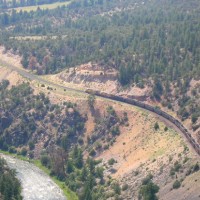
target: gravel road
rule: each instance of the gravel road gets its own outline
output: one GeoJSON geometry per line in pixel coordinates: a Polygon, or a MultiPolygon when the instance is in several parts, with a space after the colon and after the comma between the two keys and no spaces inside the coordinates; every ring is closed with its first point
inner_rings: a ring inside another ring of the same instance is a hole
{"type": "Polygon", "coordinates": [[[17,173],[17,178],[21,181],[22,187],[22,192],[23,200],[67,200],[60,188],[52,181],[48,175],[47,175],[42,171],[31,163],[14,158],[6,155],[0,154],[0,156],[4,158],[11,169],[15,169],[17,173]]]}

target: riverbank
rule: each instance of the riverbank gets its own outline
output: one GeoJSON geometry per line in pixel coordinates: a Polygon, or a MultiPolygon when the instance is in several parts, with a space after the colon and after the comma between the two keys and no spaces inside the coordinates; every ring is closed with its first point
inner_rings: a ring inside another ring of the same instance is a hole
{"type": "Polygon", "coordinates": [[[78,199],[77,195],[73,192],[66,186],[65,182],[63,182],[57,179],[55,176],[50,176],[50,171],[49,169],[45,167],[41,164],[40,160],[34,160],[33,162],[35,165],[36,166],[43,171],[48,175],[49,175],[49,177],[51,177],[51,178],[60,188],[64,193],[68,200],[78,200],[78,199]]]}
{"type": "Polygon", "coordinates": [[[58,186],[62,191],[64,195],[67,199],[68,200],[78,200],[78,199],[77,195],[73,192],[66,186],[64,182],[58,180],[56,177],[50,176],[50,170],[45,167],[41,164],[40,160],[31,160],[26,157],[20,156],[22,155],[12,154],[8,152],[2,151],[0,151],[0,154],[4,154],[5,155],[10,156],[14,159],[19,159],[19,160],[27,162],[32,164],[43,172],[58,186]]]}

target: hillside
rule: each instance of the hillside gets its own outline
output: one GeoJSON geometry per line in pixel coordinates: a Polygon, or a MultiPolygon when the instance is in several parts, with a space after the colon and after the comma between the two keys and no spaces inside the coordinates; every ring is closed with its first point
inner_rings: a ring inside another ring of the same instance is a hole
{"type": "Polygon", "coordinates": [[[148,104],[164,111],[180,121],[189,131],[196,142],[200,144],[200,8],[200,0],[122,0],[73,0],[69,1],[45,0],[0,0],[0,150],[26,157],[32,161],[34,160],[56,180],[60,181],[67,190],[67,198],[73,200],[130,200],[134,199],[143,200],[199,199],[200,195],[199,191],[200,175],[199,157],[180,130],[167,120],[151,112],[131,105],[105,98],[86,93],[87,88],[122,97],[126,97],[148,104]]]}
{"type": "MultiPolygon", "coordinates": [[[[195,153],[187,148],[185,142],[180,134],[168,127],[168,130],[165,130],[166,125],[160,122],[160,119],[149,113],[131,106],[125,105],[110,101],[106,102],[96,98],[93,110],[88,107],[88,99],[82,96],[78,96],[64,95],[58,91],[53,92],[54,95],[49,94],[48,90],[44,87],[40,87],[49,97],[54,103],[67,100],[75,101],[82,116],[87,116],[85,123],[85,129],[83,132],[83,143],[79,143],[86,160],[88,153],[97,160],[102,159],[102,161],[98,166],[103,166],[104,170],[104,180],[110,182],[111,177],[119,181],[121,188],[127,184],[128,188],[120,195],[122,199],[136,198],[143,179],[150,173],[153,175],[153,181],[160,186],[159,196],[164,199],[169,199],[175,196],[179,192],[184,195],[186,199],[194,195],[198,194],[198,188],[192,187],[193,176],[198,184],[198,172],[192,170],[198,159],[195,153]],[[109,139],[109,133],[101,132],[104,130],[104,122],[113,118],[105,113],[107,109],[111,105],[117,116],[116,120],[123,120],[125,112],[127,117],[124,124],[119,125],[120,131],[119,135],[113,136],[109,139]],[[171,190],[173,183],[177,178],[186,187],[176,190],[171,190]],[[156,122],[159,122],[159,129],[156,131],[154,127],[156,122]],[[88,138],[93,138],[93,143],[89,142],[88,138]],[[90,152],[93,148],[96,154],[90,152]],[[114,164],[110,164],[114,158],[114,164]],[[98,133],[98,137],[94,136],[98,133]],[[172,170],[177,167],[179,169],[172,170]],[[166,184],[162,184],[165,180],[166,184]]],[[[35,121],[40,127],[41,131],[45,133],[41,135],[37,128],[35,133],[28,134],[29,136],[26,141],[23,141],[19,149],[18,144],[10,143],[7,145],[12,146],[9,151],[17,151],[21,154],[26,153],[30,156],[39,156],[41,151],[44,147],[42,147],[45,141],[49,142],[45,144],[45,149],[50,148],[50,144],[60,137],[53,134],[52,130],[58,128],[49,126],[45,116],[45,129],[41,129],[44,124],[39,121],[35,121]],[[33,142],[35,147],[31,150],[33,142]]],[[[62,118],[60,114],[56,112],[53,121],[61,120],[62,118]]],[[[106,193],[107,197],[114,195],[111,189],[106,193]]],[[[12,122],[12,125],[6,130],[16,127],[15,122],[12,122]]],[[[17,135],[12,132],[12,137],[17,141],[17,135]]],[[[14,72],[6,72],[9,79],[9,74],[14,72]]],[[[18,88],[28,87],[22,85],[18,88]]],[[[34,96],[39,99],[40,95],[34,96]]],[[[12,114],[17,114],[17,110],[12,114]]],[[[180,199],[184,197],[180,195],[180,199]]],[[[39,89],[36,86],[36,91],[39,89]]],[[[0,68],[4,70],[6,68],[0,68]]],[[[60,133],[55,130],[55,132],[60,133]]]]}
{"type": "MultiPolygon", "coordinates": [[[[40,76],[44,79],[65,86],[76,89],[85,90],[85,88],[90,88],[95,90],[104,91],[104,92],[126,97],[135,99],[146,103],[152,105],[157,106],[161,108],[170,114],[181,120],[184,124],[190,131],[195,139],[199,142],[199,130],[200,126],[197,113],[198,113],[199,89],[199,81],[192,79],[189,84],[187,95],[177,95],[178,86],[174,85],[171,86],[171,90],[170,97],[172,101],[170,104],[167,104],[165,95],[162,95],[160,101],[156,100],[152,98],[153,92],[153,84],[154,83],[150,82],[143,87],[139,87],[135,85],[123,88],[117,79],[117,72],[114,68],[104,69],[103,66],[92,63],[81,65],[75,68],[71,68],[54,75],[48,75],[40,76]],[[187,114],[187,116],[183,117],[182,114],[187,114]],[[195,96],[191,95],[195,93],[195,96]],[[191,112],[192,116],[189,116],[191,112]]],[[[21,58],[15,55],[10,51],[8,55],[4,53],[4,49],[2,46],[1,51],[1,60],[14,64],[20,68],[23,66],[20,63],[21,58]]],[[[68,94],[67,91],[61,93],[64,94],[68,94]]],[[[40,91],[43,88],[37,87],[40,91]]],[[[47,88],[50,87],[53,87],[49,85],[47,88]]],[[[2,76],[5,76],[3,72],[2,76]]],[[[11,83],[14,79],[11,79],[11,83]]],[[[76,99],[77,94],[75,94],[76,99]]]]}

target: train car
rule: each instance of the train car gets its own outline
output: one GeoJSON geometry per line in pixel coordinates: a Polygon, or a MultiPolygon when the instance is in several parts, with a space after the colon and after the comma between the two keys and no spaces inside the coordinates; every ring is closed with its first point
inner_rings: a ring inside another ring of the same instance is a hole
{"type": "Polygon", "coordinates": [[[190,139],[189,135],[184,133],[184,134],[189,141],[190,139]]]}
{"type": "Polygon", "coordinates": [[[187,135],[191,138],[192,137],[190,133],[187,133],[187,135]]]}
{"type": "Polygon", "coordinates": [[[115,96],[114,95],[103,92],[100,92],[99,95],[101,97],[110,99],[114,99],[115,96]]]}
{"type": "Polygon", "coordinates": [[[195,148],[198,149],[199,149],[199,145],[195,142],[195,148]]]}
{"type": "Polygon", "coordinates": [[[155,109],[151,106],[147,104],[145,106],[146,109],[153,112],[154,110],[155,109]]]}
{"type": "Polygon", "coordinates": [[[167,119],[169,120],[169,115],[163,111],[161,112],[161,116],[162,116],[167,119]]]}
{"type": "Polygon", "coordinates": [[[155,111],[157,114],[162,116],[162,113],[161,115],[162,111],[159,109],[155,108],[155,111]]]}
{"type": "Polygon", "coordinates": [[[96,92],[98,92],[92,89],[86,89],[85,92],[89,94],[96,95],[96,92]]]}
{"type": "Polygon", "coordinates": [[[136,105],[134,101],[131,100],[133,99],[127,98],[122,98],[124,99],[123,102],[133,105],[136,105]]]}
{"type": "Polygon", "coordinates": [[[194,139],[194,138],[191,137],[191,140],[194,145],[196,143],[194,139]]]}

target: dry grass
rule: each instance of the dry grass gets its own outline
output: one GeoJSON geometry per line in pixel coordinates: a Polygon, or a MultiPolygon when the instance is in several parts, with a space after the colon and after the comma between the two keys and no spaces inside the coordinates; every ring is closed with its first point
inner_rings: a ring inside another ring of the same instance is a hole
{"type": "Polygon", "coordinates": [[[165,125],[161,122],[159,122],[160,130],[156,131],[154,129],[154,125],[157,120],[152,114],[147,113],[143,114],[144,111],[139,111],[133,107],[126,110],[126,106],[121,106],[117,108],[118,112],[121,108],[121,112],[127,111],[130,125],[126,127],[121,128],[121,135],[117,139],[113,146],[111,146],[109,150],[102,153],[100,157],[107,161],[112,158],[118,161],[115,167],[117,169],[117,173],[114,174],[114,177],[122,176],[137,167],[142,163],[146,162],[148,160],[152,160],[160,156],[162,156],[172,151],[175,151],[177,148],[182,146],[181,143],[182,139],[177,133],[170,129],[165,132],[164,129],[165,125]]]}
{"type": "MultiPolygon", "coordinates": [[[[22,36],[10,37],[10,39],[21,40],[41,40],[52,39],[53,40],[58,38],[58,36],[54,36],[56,35],[52,36],[22,36]]],[[[67,37],[67,35],[63,35],[62,37],[63,39],[67,37]]]]}
{"type": "Polygon", "coordinates": [[[9,88],[10,86],[11,88],[11,86],[19,84],[23,82],[24,81],[26,80],[22,78],[17,72],[13,71],[10,70],[4,67],[1,67],[0,65],[0,81],[5,80],[5,79],[9,80],[10,84],[9,88]]]}
{"type": "Polygon", "coordinates": [[[38,5],[34,6],[20,7],[14,9],[18,12],[23,11],[32,12],[30,11],[35,11],[39,8],[43,10],[48,9],[54,9],[60,6],[60,7],[62,6],[66,6],[71,2],[69,1],[67,2],[58,2],[50,4],[38,5]]]}

